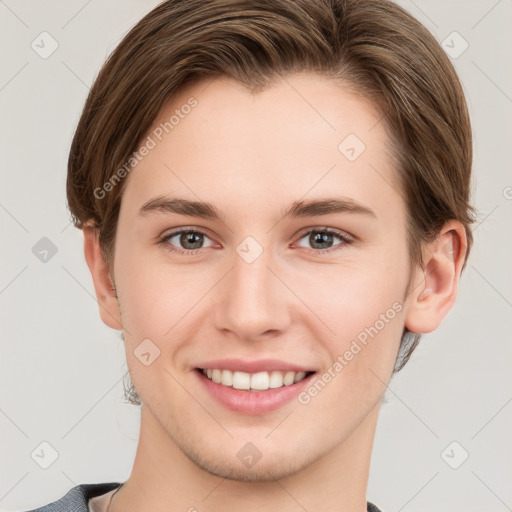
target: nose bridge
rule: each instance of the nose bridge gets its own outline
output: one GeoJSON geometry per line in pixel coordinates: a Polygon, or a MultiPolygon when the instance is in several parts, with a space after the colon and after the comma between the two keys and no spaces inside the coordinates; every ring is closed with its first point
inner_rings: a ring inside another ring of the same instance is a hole
{"type": "Polygon", "coordinates": [[[282,284],[275,274],[275,262],[270,248],[265,248],[252,237],[247,237],[236,247],[231,271],[227,275],[222,288],[222,296],[217,305],[216,320],[218,329],[228,329],[248,340],[254,339],[269,331],[279,331],[285,329],[288,319],[287,295],[282,284]]]}

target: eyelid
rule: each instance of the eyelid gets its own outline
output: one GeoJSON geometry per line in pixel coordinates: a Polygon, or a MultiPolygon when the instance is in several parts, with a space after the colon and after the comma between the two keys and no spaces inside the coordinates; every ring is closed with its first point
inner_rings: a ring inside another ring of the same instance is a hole
{"type": "Polygon", "coordinates": [[[189,225],[184,225],[173,228],[169,228],[162,232],[163,234],[159,235],[159,238],[167,238],[172,235],[175,235],[183,231],[191,231],[196,232],[207,235],[211,238],[213,233],[207,228],[202,227],[200,228],[195,226],[189,225]]]}
{"type": "Polygon", "coordinates": [[[340,229],[326,226],[320,226],[312,226],[304,228],[296,235],[300,238],[307,234],[311,232],[326,232],[330,234],[334,234],[348,241],[355,241],[356,237],[345,231],[340,229]]]}

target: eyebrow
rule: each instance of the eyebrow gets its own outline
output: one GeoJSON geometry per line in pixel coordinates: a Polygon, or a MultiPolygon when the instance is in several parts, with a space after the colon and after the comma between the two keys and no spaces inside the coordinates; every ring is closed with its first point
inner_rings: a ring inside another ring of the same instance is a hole
{"type": "MultiPolygon", "coordinates": [[[[283,217],[301,218],[342,213],[360,214],[372,217],[377,218],[375,212],[368,207],[349,198],[325,198],[323,199],[312,199],[304,201],[297,201],[291,204],[284,212],[283,217]]],[[[224,221],[224,214],[211,204],[206,202],[194,201],[182,198],[173,198],[165,196],[160,196],[149,200],[139,209],[139,216],[145,216],[149,214],[158,212],[167,213],[173,213],[193,217],[224,221]]]]}

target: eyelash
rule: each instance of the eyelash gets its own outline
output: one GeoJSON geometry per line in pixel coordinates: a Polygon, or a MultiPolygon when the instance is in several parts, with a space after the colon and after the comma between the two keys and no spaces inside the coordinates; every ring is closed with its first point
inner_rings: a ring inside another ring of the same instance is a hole
{"type": "MultiPolygon", "coordinates": [[[[299,238],[299,242],[307,235],[314,233],[333,235],[341,240],[342,242],[333,247],[324,250],[318,249],[307,249],[307,252],[321,255],[330,254],[330,253],[341,249],[346,245],[353,243],[354,240],[342,232],[331,228],[324,227],[324,228],[309,229],[311,230],[304,232],[299,238]]],[[[203,235],[209,238],[207,234],[200,230],[186,228],[182,228],[168,234],[161,239],[159,243],[165,246],[168,251],[175,253],[190,255],[193,255],[205,247],[193,250],[188,250],[172,247],[169,241],[172,238],[183,233],[190,234],[196,234],[203,235]]]]}

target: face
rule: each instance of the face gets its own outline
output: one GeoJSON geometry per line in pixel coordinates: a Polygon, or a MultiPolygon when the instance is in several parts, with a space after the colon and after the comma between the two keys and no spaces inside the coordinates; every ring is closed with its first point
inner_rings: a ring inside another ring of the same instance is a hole
{"type": "Polygon", "coordinates": [[[404,297],[410,273],[406,233],[406,209],[388,153],[389,137],[371,104],[335,83],[311,74],[294,75],[255,95],[225,77],[185,88],[162,112],[146,142],[151,147],[131,172],[123,195],[116,240],[113,273],[118,295],[129,370],[146,412],[166,439],[200,467],[219,476],[243,480],[266,480],[293,474],[317,460],[345,449],[349,439],[379,407],[397,355],[407,307],[404,297]],[[209,208],[191,205],[186,201],[208,203],[209,208]],[[161,128],[173,115],[172,128],[161,128]]]}

